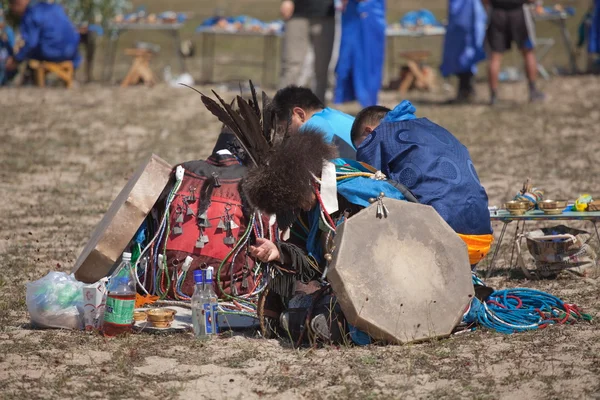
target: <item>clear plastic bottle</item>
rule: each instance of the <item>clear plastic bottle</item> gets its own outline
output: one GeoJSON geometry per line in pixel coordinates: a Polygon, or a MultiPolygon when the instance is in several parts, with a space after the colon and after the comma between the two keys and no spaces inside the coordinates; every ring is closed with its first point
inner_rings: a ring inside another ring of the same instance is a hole
{"type": "Polygon", "coordinates": [[[122,260],[120,265],[111,276],[107,288],[108,292],[104,314],[102,330],[103,335],[111,337],[132,331],[134,321],[133,317],[135,305],[136,287],[136,283],[133,269],[131,263],[131,253],[124,252],[122,256],[122,260]]]}
{"type": "Polygon", "coordinates": [[[197,337],[207,337],[206,320],[204,309],[204,303],[206,303],[204,288],[203,270],[195,270],[194,275],[195,287],[194,292],[191,298],[192,320],[194,335],[197,337]]]}
{"type": "Polygon", "coordinates": [[[218,314],[218,298],[214,290],[213,285],[213,267],[208,267],[206,270],[205,284],[204,295],[205,297],[204,310],[206,318],[206,326],[208,335],[214,335],[218,333],[218,326],[217,322],[218,314]]]}

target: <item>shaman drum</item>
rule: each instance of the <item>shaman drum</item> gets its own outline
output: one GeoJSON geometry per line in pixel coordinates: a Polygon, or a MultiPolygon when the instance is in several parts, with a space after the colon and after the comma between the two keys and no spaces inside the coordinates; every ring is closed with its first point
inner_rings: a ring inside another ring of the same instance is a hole
{"type": "Polygon", "coordinates": [[[328,274],[328,278],[349,323],[370,335],[373,339],[394,343],[406,343],[447,336],[461,320],[464,312],[474,294],[467,248],[465,244],[432,207],[386,198],[385,203],[389,212],[387,218],[377,218],[377,204],[372,204],[339,226],[335,238],[335,250],[328,274]]]}

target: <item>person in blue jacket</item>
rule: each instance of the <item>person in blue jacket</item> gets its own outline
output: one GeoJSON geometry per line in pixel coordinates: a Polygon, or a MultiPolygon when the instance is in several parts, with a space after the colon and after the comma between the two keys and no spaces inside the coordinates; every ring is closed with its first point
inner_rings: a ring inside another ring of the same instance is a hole
{"type": "Polygon", "coordinates": [[[595,0],[594,7],[589,35],[588,52],[592,54],[600,54],[600,0],[595,0]]]}
{"type": "Polygon", "coordinates": [[[16,16],[21,18],[19,29],[24,43],[23,47],[13,56],[6,61],[6,69],[10,71],[16,70],[18,64],[30,59],[53,62],[72,61],[76,69],[80,65],[81,59],[78,49],[80,37],[78,31],[69,19],[61,5],[29,0],[9,0],[10,10],[16,16]]]}
{"type": "Polygon", "coordinates": [[[277,123],[277,128],[279,132],[287,131],[291,134],[299,133],[306,129],[315,128],[322,132],[326,143],[333,143],[337,148],[341,158],[356,159],[356,152],[351,139],[351,130],[354,120],[352,116],[325,106],[317,96],[308,88],[291,85],[278,91],[273,98],[270,106],[277,123]]]}
{"type": "Polygon", "coordinates": [[[2,9],[0,7],[0,86],[6,85],[10,80],[14,74],[5,70],[5,62],[13,55],[13,51],[15,43],[15,39],[13,30],[10,26],[6,24],[4,17],[2,13],[2,9]]]}
{"type": "Polygon", "coordinates": [[[486,34],[487,14],[480,0],[448,0],[448,23],[444,42],[442,63],[440,69],[444,77],[455,75],[459,78],[458,92],[456,102],[470,101],[474,95],[473,78],[477,71],[477,64],[486,58],[484,43],[486,34]]]}
{"type": "Polygon", "coordinates": [[[342,14],[342,31],[338,62],[336,68],[336,74],[337,80],[334,97],[334,104],[357,100],[365,107],[377,104],[379,91],[381,87],[385,52],[385,32],[386,28],[385,9],[385,0],[344,0],[344,10],[342,14]]]}

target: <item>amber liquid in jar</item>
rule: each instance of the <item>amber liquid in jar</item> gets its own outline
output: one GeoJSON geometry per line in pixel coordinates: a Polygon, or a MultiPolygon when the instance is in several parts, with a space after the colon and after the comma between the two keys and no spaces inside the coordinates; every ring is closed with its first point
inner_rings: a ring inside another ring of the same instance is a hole
{"type": "MultiPolygon", "coordinates": [[[[134,305],[127,307],[127,311],[123,309],[119,310],[113,310],[113,312],[123,312],[127,315],[131,313],[131,322],[123,324],[118,323],[114,323],[106,320],[106,314],[102,329],[102,333],[104,336],[111,337],[117,336],[126,333],[131,333],[133,328],[133,315],[134,305]],[[131,307],[131,312],[129,310],[131,307]]],[[[134,304],[136,295],[135,294],[113,294],[109,293],[107,297],[107,309],[111,304],[121,304],[119,305],[128,304],[134,304]]],[[[110,310],[105,309],[105,313],[110,310]]]]}

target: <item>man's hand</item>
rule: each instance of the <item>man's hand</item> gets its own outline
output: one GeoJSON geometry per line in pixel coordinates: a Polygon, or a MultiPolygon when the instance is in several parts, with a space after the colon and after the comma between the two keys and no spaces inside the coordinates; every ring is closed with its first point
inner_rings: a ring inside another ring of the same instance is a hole
{"type": "Polygon", "coordinates": [[[13,71],[17,69],[18,65],[14,58],[12,56],[8,58],[5,63],[5,67],[7,71],[13,71]]]}
{"type": "Polygon", "coordinates": [[[294,7],[295,9],[294,2],[291,0],[284,0],[281,4],[280,8],[280,12],[283,19],[285,20],[289,20],[292,16],[294,12],[294,7]]]}
{"type": "Polygon", "coordinates": [[[256,246],[250,246],[249,250],[251,255],[256,258],[263,262],[281,261],[279,251],[277,247],[274,243],[269,240],[262,238],[256,238],[256,246]]]}

